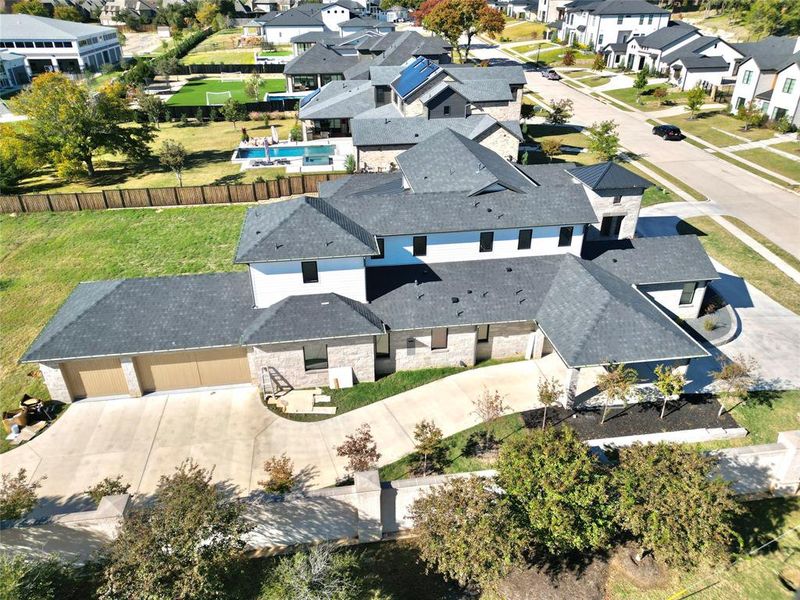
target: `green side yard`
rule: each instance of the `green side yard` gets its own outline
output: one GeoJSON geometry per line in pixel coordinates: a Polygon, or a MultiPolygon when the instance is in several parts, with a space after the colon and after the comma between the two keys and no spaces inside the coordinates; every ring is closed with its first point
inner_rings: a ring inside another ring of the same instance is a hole
{"type": "Polygon", "coordinates": [[[745,132],[743,122],[726,112],[720,111],[706,111],[698,113],[693,119],[689,113],[668,118],[669,123],[680,127],[684,132],[692,134],[715,146],[724,147],[741,144],[747,141],[755,141],[768,139],[774,136],[774,131],[764,128],[752,128],[745,132]]]}
{"type": "MultiPolygon", "coordinates": [[[[567,49],[562,47],[547,51],[542,51],[538,56],[538,62],[550,66],[564,66],[563,59],[564,54],[567,49]]],[[[575,64],[571,66],[590,66],[594,59],[594,53],[575,50],[575,64]]]]}
{"type": "Polygon", "coordinates": [[[201,206],[157,209],[24,214],[0,216],[0,255],[2,262],[2,286],[0,290],[0,382],[0,408],[4,410],[17,405],[23,393],[49,398],[35,365],[18,365],[18,359],[79,281],[236,270],[232,261],[246,206],[201,206]]]}
{"type": "Polygon", "coordinates": [[[516,42],[520,41],[541,39],[546,31],[546,27],[544,23],[525,21],[509,21],[502,33],[496,38],[501,42],[516,42]]]}
{"type": "Polygon", "coordinates": [[[800,184],[800,161],[791,159],[787,157],[780,155],[765,148],[754,148],[746,150],[738,151],[733,154],[758,165],[773,172],[792,179],[800,184]]]}
{"type": "Polygon", "coordinates": [[[642,111],[650,111],[661,110],[670,106],[686,103],[686,92],[681,91],[674,87],[663,84],[650,84],[644,88],[640,97],[638,91],[633,88],[626,88],[614,90],[608,90],[605,94],[629,106],[642,111]],[[664,99],[659,99],[654,96],[654,89],[661,88],[668,90],[668,94],[664,99]]]}
{"type": "MultiPolygon", "coordinates": [[[[255,64],[254,52],[259,51],[259,46],[241,45],[240,40],[242,33],[241,28],[230,28],[216,32],[204,40],[194,48],[180,61],[184,64],[255,64]]],[[[286,56],[292,54],[288,49],[282,48],[277,52],[269,55],[273,56],[286,56]]]]}
{"type": "Polygon", "coordinates": [[[510,47],[509,49],[521,54],[534,53],[538,50],[541,52],[557,47],[554,43],[544,40],[540,40],[529,44],[519,45],[510,47]]]}
{"type": "MultiPolygon", "coordinates": [[[[231,156],[241,139],[241,128],[245,126],[252,137],[262,137],[270,134],[271,126],[276,126],[280,139],[286,139],[295,119],[274,119],[267,128],[262,121],[247,121],[237,122],[237,128],[231,122],[219,122],[183,125],[179,123],[166,123],[161,125],[151,146],[155,151],[163,140],[169,139],[184,144],[188,153],[183,179],[184,185],[207,185],[217,183],[248,183],[259,177],[272,179],[285,173],[285,168],[278,167],[240,171],[240,165],[230,162],[231,156]]],[[[132,188],[177,186],[177,181],[172,172],[160,166],[156,158],[152,157],[141,163],[133,163],[122,156],[112,155],[101,155],[96,162],[96,175],[92,179],[69,182],[57,178],[52,169],[45,167],[35,176],[22,181],[16,193],[95,191],[105,188],[132,188]]]]}
{"type": "MultiPolygon", "coordinates": [[[[244,80],[236,81],[223,81],[221,76],[214,76],[189,81],[167,100],[167,104],[177,106],[190,106],[207,105],[207,93],[230,92],[232,98],[242,103],[257,101],[251,96],[246,95],[244,80]]],[[[286,90],[285,79],[282,75],[261,75],[260,91],[258,101],[262,101],[266,93],[284,92],[286,90]]],[[[243,74],[242,78],[247,77],[243,74]]]]}

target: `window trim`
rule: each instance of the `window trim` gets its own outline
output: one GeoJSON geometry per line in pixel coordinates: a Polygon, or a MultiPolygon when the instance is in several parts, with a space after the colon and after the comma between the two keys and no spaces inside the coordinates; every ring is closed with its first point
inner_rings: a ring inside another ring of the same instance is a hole
{"type": "Polygon", "coordinates": [[[412,250],[413,256],[427,256],[427,236],[424,235],[420,236],[412,236],[412,250]]]}
{"type": "Polygon", "coordinates": [[[485,231],[479,233],[479,253],[488,253],[493,251],[494,237],[494,231],[485,231]]]}
{"type": "Polygon", "coordinates": [[[517,250],[530,250],[532,247],[533,233],[533,229],[530,228],[526,229],[520,229],[518,233],[518,243],[517,250]],[[523,238],[527,238],[524,243],[523,242],[523,238]]]}
{"type": "Polygon", "coordinates": [[[562,226],[559,231],[558,247],[571,247],[574,236],[574,226],[562,226]]]}
{"type": "Polygon", "coordinates": [[[782,93],[786,93],[789,94],[793,93],[794,87],[796,82],[794,78],[786,78],[783,85],[782,89],[782,93]]]}
{"type": "Polygon", "coordinates": [[[742,82],[744,85],[748,85],[751,83],[752,79],[753,71],[748,69],[746,69],[743,75],[742,82]]]}
{"type": "Polygon", "coordinates": [[[430,345],[431,351],[442,350],[446,350],[448,347],[448,343],[449,333],[447,327],[441,327],[439,328],[432,328],[430,331],[430,345]],[[441,332],[442,330],[444,333],[444,341],[442,346],[440,341],[438,344],[434,342],[435,338],[435,332],[441,332]]]}
{"type": "Polygon", "coordinates": [[[385,238],[381,237],[377,237],[376,242],[378,247],[379,253],[377,256],[373,257],[373,259],[385,259],[385,238]]]}
{"type": "Polygon", "coordinates": [[[679,300],[679,306],[689,306],[693,304],[698,286],[698,281],[692,281],[690,282],[685,282],[682,287],[681,294],[679,300]],[[691,294],[688,302],[683,301],[686,295],[688,286],[692,286],[691,290],[691,294]]]}
{"type": "Polygon", "coordinates": [[[319,272],[318,268],[317,261],[301,261],[301,270],[303,282],[305,284],[319,283],[319,272]],[[313,277],[309,271],[309,273],[307,273],[307,268],[313,268],[313,277]]]}
{"type": "Polygon", "coordinates": [[[476,335],[478,343],[485,343],[489,341],[490,331],[490,324],[484,324],[476,326],[476,335]],[[485,328],[485,335],[482,336],[481,333],[482,328],[485,328]]]}

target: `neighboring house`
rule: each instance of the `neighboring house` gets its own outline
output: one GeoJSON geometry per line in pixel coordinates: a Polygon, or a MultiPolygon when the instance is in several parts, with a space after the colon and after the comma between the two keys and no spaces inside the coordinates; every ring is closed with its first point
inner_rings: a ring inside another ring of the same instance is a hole
{"type": "Polygon", "coordinates": [[[14,90],[30,82],[30,78],[25,67],[25,56],[6,50],[0,50],[0,92],[5,92],[14,90]]]}
{"type": "Polygon", "coordinates": [[[786,113],[779,112],[779,115],[785,115],[791,120],[797,120],[797,110],[793,113],[789,112],[796,93],[797,81],[792,75],[797,71],[791,67],[797,60],[797,56],[800,51],[800,38],[784,37],[767,37],[760,42],[736,44],[734,45],[745,57],[738,65],[735,73],[736,79],[731,101],[732,113],[742,106],[753,102],[771,118],[774,118],[774,109],[772,109],[772,97],[778,89],[779,109],[786,109],[786,113]],[[780,78],[782,86],[776,87],[780,78]]]}
{"type": "Polygon", "coordinates": [[[321,43],[316,43],[309,49],[287,63],[283,71],[287,82],[287,91],[291,93],[318,89],[332,81],[344,80],[344,71],[358,62],[358,56],[352,52],[347,54],[333,46],[321,43]]]}
{"type": "MultiPolygon", "coordinates": [[[[662,56],[679,48],[701,35],[697,28],[689,24],[678,21],[669,21],[667,25],[645,36],[634,37],[627,41],[621,43],[623,50],[621,54],[622,62],[629,69],[637,71],[647,67],[651,73],[664,73],[669,66],[662,61],[662,56]]],[[[619,54],[615,54],[615,60],[608,63],[611,67],[620,66],[619,54]]],[[[617,46],[616,42],[608,45],[617,46]]]]}
{"type": "Polygon", "coordinates": [[[155,0],[109,0],[102,8],[100,15],[100,24],[110,26],[119,26],[124,25],[124,21],[119,19],[119,14],[124,11],[129,11],[144,21],[149,22],[154,19],[158,5],[155,0]]]}
{"type": "Polygon", "coordinates": [[[564,7],[564,18],[558,36],[567,43],[577,42],[592,48],[602,49],[608,44],[628,42],[632,37],[645,36],[668,25],[670,12],[644,0],[575,0],[564,7]]]}
{"type": "Polygon", "coordinates": [[[366,31],[377,31],[382,34],[389,33],[395,30],[396,26],[394,23],[383,21],[370,17],[363,17],[357,16],[339,24],[339,29],[343,36],[359,33],[366,31]]]}
{"type": "Polygon", "coordinates": [[[338,2],[333,2],[326,4],[301,4],[282,12],[268,13],[251,21],[244,26],[246,36],[261,36],[265,42],[277,45],[289,45],[292,39],[300,35],[313,32],[321,33],[326,32],[339,33],[341,24],[350,20],[356,15],[351,9],[338,2]]]}
{"type": "Polygon", "coordinates": [[[439,64],[421,56],[409,64],[393,66],[371,64],[367,78],[333,82],[301,101],[299,116],[304,125],[305,138],[352,136],[359,168],[385,170],[392,168],[398,155],[408,148],[445,128],[450,128],[506,157],[516,160],[522,135],[519,124],[522,90],[526,81],[522,67],[477,67],[465,65],[439,64]]]}
{"type": "MultiPolygon", "coordinates": [[[[539,0],[537,10],[538,20],[542,22],[550,24],[563,21],[565,12],[565,7],[574,0],[539,0]]],[[[559,26],[556,31],[561,28],[559,26]]]]}
{"type": "Polygon", "coordinates": [[[346,369],[356,382],[368,382],[391,372],[428,367],[468,366],[489,358],[558,356],[565,389],[572,395],[581,369],[616,363],[632,364],[647,374],[660,362],[685,369],[691,359],[709,356],[673,319],[698,315],[707,283],[719,277],[695,235],[584,244],[584,231],[598,219],[583,186],[575,183],[568,165],[517,165],[450,130],[442,130],[397,157],[398,173],[353,175],[321,184],[318,195],[251,207],[245,217],[234,261],[249,268],[243,272],[101,281],[79,284],[21,358],[23,362],[38,363],[52,399],[65,402],[84,397],[131,396],[220,385],[256,384],[269,394],[272,379],[299,388],[327,385],[346,369]]]}
{"type": "Polygon", "coordinates": [[[790,64],[779,71],[777,75],[775,87],[769,101],[768,114],[771,119],[777,120],[785,117],[796,126],[800,126],[800,51],[794,55],[790,64]]]}
{"type": "Polygon", "coordinates": [[[0,49],[5,49],[25,57],[25,67],[31,77],[49,71],[58,71],[75,74],[87,71],[97,71],[105,64],[117,64],[122,56],[116,29],[94,25],[21,14],[0,14],[0,49]]]}

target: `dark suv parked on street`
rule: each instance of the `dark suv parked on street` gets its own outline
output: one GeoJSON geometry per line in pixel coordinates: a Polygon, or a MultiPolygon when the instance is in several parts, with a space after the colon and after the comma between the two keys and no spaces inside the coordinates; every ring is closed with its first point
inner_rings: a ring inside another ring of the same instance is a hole
{"type": "Polygon", "coordinates": [[[671,125],[658,125],[653,128],[652,133],[666,140],[680,140],[684,137],[681,131],[677,126],[671,125]]]}

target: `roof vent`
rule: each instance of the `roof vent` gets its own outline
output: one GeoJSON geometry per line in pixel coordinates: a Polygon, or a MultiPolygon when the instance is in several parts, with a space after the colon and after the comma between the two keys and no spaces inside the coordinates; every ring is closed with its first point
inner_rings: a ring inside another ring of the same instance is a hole
{"type": "Polygon", "coordinates": [[[519,301],[519,305],[520,304],[524,303],[526,299],[524,298],[523,298],[519,301]]]}
{"type": "Polygon", "coordinates": [[[524,289],[518,289],[515,293],[515,295],[519,295],[523,290],[524,289]]]}
{"type": "Polygon", "coordinates": [[[492,212],[492,208],[487,208],[487,213],[491,213],[492,212]]]}
{"type": "Polygon", "coordinates": [[[471,289],[469,289],[468,291],[467,289],[467,294],[471,294],[473,293],[471,289]]]}
{"type": "Polygon", "coordinates": [[[415,279],[414,284],[415,286],[419,286],[419,280],[415,279]]]}
{"type": "Polygon", "coordinates": [[[424,295],[424,292],[423,294],[419,294],[417,297],[418,300],[422,299],[424,295]]]}
{"type": "Polygon", "coordinates": [[[457,312],[457,316],[459,317],[463,315],[464,311],[462,310],[461,310],[457,312]]]}
{"type": "Polygon", "coordinates": [[[333,241],[327,241],[326,243],[326,247],[331,245],[332,243],[333,245],[333,241]]]}
{"type": "Polygon", "coordinates": [[[480,203],[480,201],[475,201],[473,204],[474,207],[478,207],[480,203]]]}
{"type": "Polygon", "coordinates": [[[478,166],[478,171],[485,169],[485,165],[481,163],[479,163],[478,166]]]}
{"type": "Polygon", "coordinates": [[[506,272],[512,272],[513,269],[511,267],[507,267],[505,268],[506,272]]]}
{"type": "Polygon", "coordinates": [[[259,231],[258,229],[255,233],[257,234],[255,235],[260,235],[261,233],[260,229],[259,231]]]}
{"type": "Polygon", "coordinates": [[[276,243],[275,245],[275,249],[277,250],[281,248],[283,245],[284,244],[280,244],[276,243]]]}
{"type": "Polygon", "coordinates": [[[451,303],[455,304],[459,303],[459,298],[457,297],[451,297],[451,303]]]}
{"type": "Polygon", "coordinates": [[[482,297],[484,297],[484,298],[488,295],[488,291],[486,291],[482,293],[482,297]]]}
{"type": "Polygon", "coordinates": [[[616,258],[612,258],[612,262],[615,263],[619,262],[618,261],[618,259],[616,258]]]}
{"type": "Polygon", "coordinates": [[[330,304],[330,302],[328,301],[325,301],[321,302],[322,307],[323,306],[326,306],[330,304]]]}

